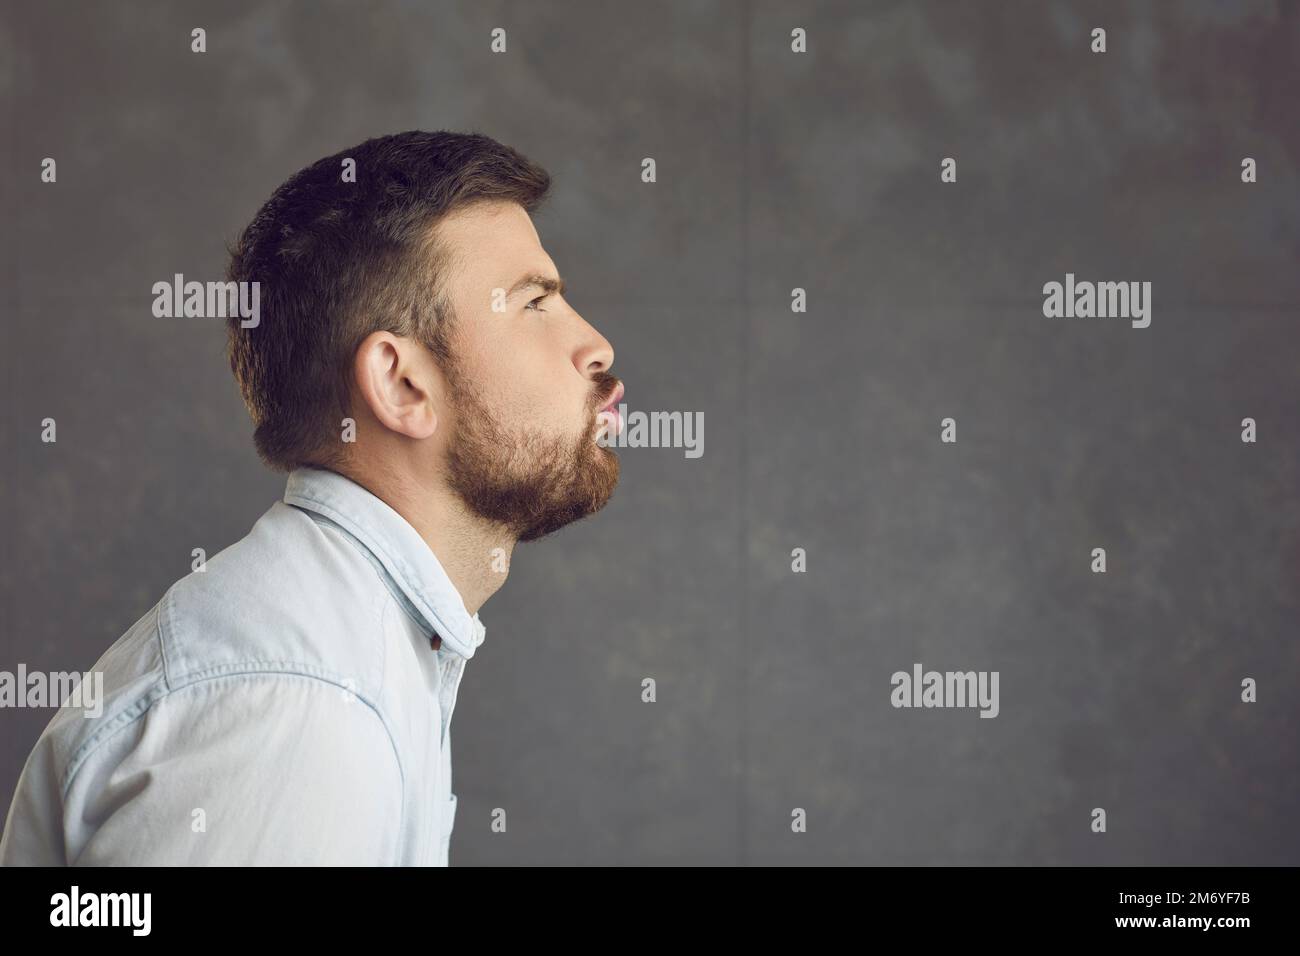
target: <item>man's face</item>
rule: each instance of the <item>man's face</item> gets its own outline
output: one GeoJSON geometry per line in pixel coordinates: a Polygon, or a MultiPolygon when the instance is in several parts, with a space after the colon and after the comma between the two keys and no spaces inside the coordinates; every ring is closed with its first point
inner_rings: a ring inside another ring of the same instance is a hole
{"type": "Polygon", "coordinates": [[[474,512],[507,528],[519,541],[531,541],[601,509],[611,496],[620,472],[616,453],[598,443],[600,436],[612,437],[623,426],[616,413],[600,411],[621,399],[622,386],[608,370],[615,356],[609,342],[566,303],[560,290],[544,286],[560,278],[525,209],[513,202],[474,205],[443,220],[436,229],[439,242],[453,254],[450,272],[443,277],[454,316],[445,340],[450,359],[444,372],[449,387],[446,456],[448,482],[474,512]]]}

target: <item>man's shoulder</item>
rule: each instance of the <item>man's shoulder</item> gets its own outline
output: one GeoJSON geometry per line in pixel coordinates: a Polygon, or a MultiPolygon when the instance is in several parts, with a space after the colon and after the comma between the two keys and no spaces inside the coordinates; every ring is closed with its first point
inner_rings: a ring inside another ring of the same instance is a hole
{"type": "Polygon", "coordinates": [[[231,670],[290,670],[320,677],[359,680],[358,670],[379,669],[376,656],[382,652],[381,623],[393,599],[378,574],[359,548],[330,526],[320,524],[301,510],[278,501],[260,518],[248,535],[207,560],[206,565],[176,582],[158,603],[158,639],[168,685],[172,688],[231,670]]]}
{"type": "Polygon", "coordinates": [[[269,680],[300,681],[304,678],[335,685],[374,706],[382,695],[385,658],[384,623],[394,612],[393,599],[371,565],[352,543],[297,509],[277,501],[246,535],[167,588],[161,599],[108,648],[85,677],[101,688],[96,714],[88,718],[81,709],[62,708],[42,735],[63,780],[99,745],[146,714],[156,703],[196,684],[254,675],[269,680]]]}

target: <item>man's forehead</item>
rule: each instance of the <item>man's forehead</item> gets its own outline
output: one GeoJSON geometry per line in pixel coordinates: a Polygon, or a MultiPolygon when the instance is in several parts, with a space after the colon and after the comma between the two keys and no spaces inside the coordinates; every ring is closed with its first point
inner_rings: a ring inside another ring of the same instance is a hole
{"type": "Polygon", "coordinates": [[[490,202],[482,201],[449,213],[435,226],[435,235],[439,240],[460,245],[480,247],[481,252],[491,249],[523,248],[535,250],[540,248],[540,240],[530,216],[519,204],[508,202],[490,202]]]}
{"type": "Polygon", "coordinates": [[[436,237],[447,257],[452,279],[480,284],[486,282],[509,289],[524,275],[555,276],[555,267],[543,248],[531,218],[522,207],[513,203],[482,203],[453,213],[437,224],[436,237]]]}

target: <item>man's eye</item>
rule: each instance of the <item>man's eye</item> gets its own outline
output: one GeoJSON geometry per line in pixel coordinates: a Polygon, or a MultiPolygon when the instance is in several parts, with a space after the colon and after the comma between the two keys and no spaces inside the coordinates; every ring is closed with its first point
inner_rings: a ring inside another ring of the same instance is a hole
{"type": "MultiPolygon", "coordinates": [[[[528,303],[525,307],[527,309],[534,307],[538,303],[544,300],[546,296],[539,296],[528,303]]],[[[536,311],[544,311],[546,310],[534,309],[536,311]]]]}

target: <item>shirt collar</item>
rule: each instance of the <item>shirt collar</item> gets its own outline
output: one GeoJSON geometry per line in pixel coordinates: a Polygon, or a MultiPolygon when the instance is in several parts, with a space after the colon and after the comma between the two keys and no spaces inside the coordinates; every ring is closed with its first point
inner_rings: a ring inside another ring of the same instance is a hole
{"type": "Polygon", "coordinates": [[[287,504],[312,511],[334,522],[359,542],[386,572],[409,604],[407,609],[430,636],[439,636],[443,644],[467,659],[483,641],[486,632],[477,614],[470,615],[461,597],[430,547],[406,520],[382,500],[353,480],[331,471],[304,466],[289,473],[283,501],[287,504]]]}

